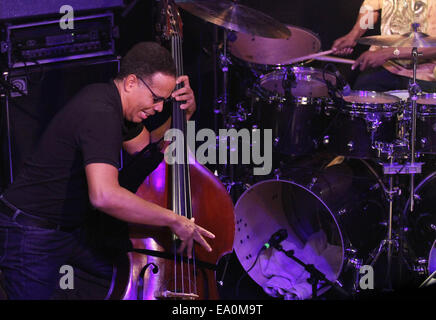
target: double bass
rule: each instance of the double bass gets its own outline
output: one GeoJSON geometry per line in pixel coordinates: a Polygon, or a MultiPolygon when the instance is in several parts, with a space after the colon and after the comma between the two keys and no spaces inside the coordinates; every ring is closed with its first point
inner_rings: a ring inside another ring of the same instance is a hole
{"type": "MultiPolygon", "coordinates": [[[[195,218],[195,223],[212,232],[216,238],[207,240],[213,249],[210,253],[196,243],[191,259],[187,258],[186,254],[177,252],[178,240],[169,228],[150,227],[141,225],[129,225],[129,235],[133,248],[117,265],[109,294],[111,299],[137,300],[174,299],[188,300],[201,299],[219,299],[216,277],[216,266],[221,257],[232,251],[235,231],[235,221],[233,203],[225,188],[216,176],[205,167],[192,159],[188,159],[188,153],[186,134],[183,134],[183,160],[169,166],[164,160],[145,180],[135,193],[141,198],[172,210],[177,214],[190,218],[195,218]]],[[[182,35],[182,24],[180,16],[173,1],[161,1],[162,9],[160,14],[163,18],[162,29],[166,40],[170,41],[172,54],[177,70],[177,77],[183,74],[182,35]]],[[[173,101],[172,128],[186,133],[187,123],[184,110],[179,109],[181,102],[173,101]]],[[[178,84],[176,90],[183,85],[178,84]]]]}

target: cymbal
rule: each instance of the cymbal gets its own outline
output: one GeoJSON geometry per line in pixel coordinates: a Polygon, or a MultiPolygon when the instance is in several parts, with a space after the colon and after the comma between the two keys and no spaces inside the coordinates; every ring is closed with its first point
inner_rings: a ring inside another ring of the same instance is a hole
{"type": "Polygon", "coordinates": [[[231,30],[262,37],[269,38],[287,38],[292,35],[287,27],[269,16],[261,12],[243,5],[238,4],[233,1],[223,0],[217,1],[203,0],[201,1],[177,2],[178,6],[198,17],[211,23],[231,30]]]}
{"type": "Polygon", "coordinates": [[[361,38],[356,42],[366,45],[384,46],[391,47],[404,47],[417,48],[432,47],[436,47],[436,37],[431,37],[427,34],[420,32],[414,31],[401,35],[379,36],[372,36],[361,38]]]}

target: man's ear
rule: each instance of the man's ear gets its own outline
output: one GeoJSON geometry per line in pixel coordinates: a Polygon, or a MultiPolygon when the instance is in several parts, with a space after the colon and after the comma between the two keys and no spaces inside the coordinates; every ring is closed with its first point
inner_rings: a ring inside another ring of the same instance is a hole
{"type": "Polygon", "coordinates": [[[137,77],[133,74],[129,74],[128,76],[124,78],[124,90],[127,92],[129,92],[138,85],[138,81],[137,77]]]}

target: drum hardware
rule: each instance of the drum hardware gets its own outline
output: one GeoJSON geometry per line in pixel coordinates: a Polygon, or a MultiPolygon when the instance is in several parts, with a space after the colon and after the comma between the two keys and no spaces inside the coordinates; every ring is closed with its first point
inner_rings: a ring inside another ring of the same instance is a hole
{"type": "Polygon", "coordinates": [[[436,271],[432,273],[419,287],[420,288],[422,288],[430,285],[434,285],[436,282],[436,271]]]}
{"type": "MultiPolygon", "coordinates": [[[[429,47],[436,47],[436,37],[431,37],[424,33],[417,31],[420,25],[416,23],[411,24],[412,31],[403,35],[385,36],[372,36],[359,39],[357,42],[361,44],[395,47],[408,47],[412,48],[411,54],[413,65],[413,76],[412,80],[409,84],[408,90],[412,108],[411,113],[411,125],[410,148],[410,165],[414,167],[416,152],[416,131],[417,109],[417,105],[418,95],[422,92],[416,80],[416,76],[418,61],[418,57],[423,54],[418,53],[418,48],[429,47]]],[[[413,171],[410,175],[410,212],[414,211],[414,189],[415,179],[413,171]]]]}
{"type": "Polygon", "coordinates": [[[229,112],[228,115],[227,120],[227,124],[235,125],[238,124],[246,122],[246,121],[252,117],[252,112],[247,110],[242,103],[238,103],[236,106],[236,110],[233,112],[229,112]]]}
{"type": "Polygon", "coordinates": [[[350,267],[354,269],[353,274],[354,279],[353,280],[352,291],[350,291],[354,294],[360,292],[360,284],[359,286],[360,278],[360,272],[361,268],[363,265],[363,259],[360,259],[356,257],[357,253],[357,250],[353,248],[348,248],[345,252],[348,267],[350,267]]]}
{"type": "Polygon", "coordinates": [[[312,300],[318,300],[318,286],[319,282],[323,282],[323,286],[329,286],[333,288],[345,297],[349,297],[349,293],[344,290],[341,287],[337,282],[333,282],[326,278],[325,274],[323,273],[312,264],[307,264],[295,256],[295,250],[284,250],[280,244],[275,244],[274,248],[281,252],[283,252],[287,257],[291,259],[295,262],[303,267],[305,271],[306,271],[311,275],[307,280],[308,283],[311,284],[312,290],[312,297],[311,295],[312,300]]]}
{"type": "Polygon", "coordinates": [[[424,276],[428,274],[427,265],[428,267],[428,260],[426,259],[418,259],[413,267],[413,271],[422,276],[424,276]]]}

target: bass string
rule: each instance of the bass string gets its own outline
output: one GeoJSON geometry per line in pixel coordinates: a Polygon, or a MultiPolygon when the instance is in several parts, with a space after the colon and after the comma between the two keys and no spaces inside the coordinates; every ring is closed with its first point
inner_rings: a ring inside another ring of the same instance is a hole
{"type": "MultiPolygon", "coordinates": [[[[176,213],[183,215],[189,219],[192,218],[191,204],[190,185],[188,159],[188,150],[185,136],[184,141],[184,164],[176,164],[174,172],[175,172],[176,196],[179,197],[184,194],[185,199],[177,199],[175,202],[178,206],[176,213]]],[[[172,37],[172,44],[173,56],[175,63],[178,77],[183,75],[183,63],[181,38],[177,35],[172,37]]],[[[186,125],[185,112],[179,108],[180,103],[174,101],[173,108],[173,115],[175,119],[175,127],[185,132],[186,125]]],[[[196,274],[195,261],[196,261],[194,247],[192,250],[192,270],[194,283],[193,285],[195,295],[197,292],[196,274]]],[[[184,282],[183,251],[180,254],[181,286],[183,294],[184,293],[185,287],[184,282]]],[[[187,276],[189,293],[192,293],[191,268],[190,260],[188,258],[187,265],[187,276]]],[[[179,83],[178,88],[183,87],[179,83]]],[[[177,276],[175,278],[177,288],[177,276]]],[[[177,263],[175,263],[175,268],[177,268],[177,263]]],[[[175,276],[177,274],[177,270],[175,270],[175,276]]]]}

